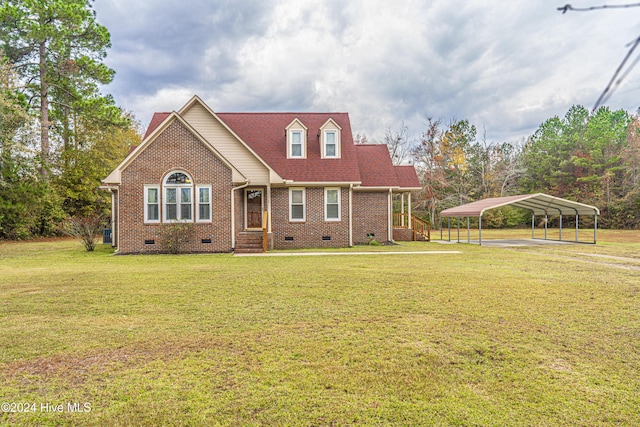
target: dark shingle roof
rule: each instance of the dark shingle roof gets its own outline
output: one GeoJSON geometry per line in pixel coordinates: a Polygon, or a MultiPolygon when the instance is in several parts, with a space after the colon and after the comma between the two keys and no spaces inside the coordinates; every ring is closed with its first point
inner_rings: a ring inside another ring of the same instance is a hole
{"type": "Polygon", "coordinates": [[[347,113],[217,113],[218,117],[222,120],[270,166],[284,179],[302,182],[359,182],[360,180],[349,118],[347,113]],[[341,159],[321,159],[319,136],[320,127],[326,123],[331,118],[342,128],[341,139],[341,159]],[[285,128],[297,117],[307,128],[307,151],[305,159],[286,159],[286,135],[285,128]]]}
{"type": "Polygon", "coordinates": [[[388,152],[387,146],[380,144],[360,144],[355,146],[358,160],[358,164],[363,186],[376,187],[381,187],[398,186],[396,174],[388,152]]]}
{"type": "MultiPolygon", "coordinates": [[[[361,182],[361,186],[374,187],[387,187],[418,188],[420,184],[413,166],[393,166],[386,145],[378,144],[354,144],[348,113],[215,113],[219,118],[232,130],[283,179],[301,182],[361,182]],[[307,127],[307,155],[305,159],[286,159],[286,127],[296,118],[307,127]],[[321,159],[319,135],[320,129],[331,118],[341,129],[341,157],[337,159],[321,159]]],[[[146,139],[171,113],[155,113],[145,134],[146,139]]]]}

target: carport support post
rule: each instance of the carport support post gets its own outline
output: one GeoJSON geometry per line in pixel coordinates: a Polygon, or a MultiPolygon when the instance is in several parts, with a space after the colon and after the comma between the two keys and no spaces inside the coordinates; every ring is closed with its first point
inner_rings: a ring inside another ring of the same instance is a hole
{"type": "Polygon", "coordinates": [[[544,223],[545,221],[544,239],[547,240],[547,236],[548,222],[548,216],[549,215],[545,214],[545,218],[544,223]]]}
{"type": "Polygon", "coordinates": [[[451,239],[451,232],[450,230],[451,226],[450,221],[450,217],[448,217],[448,240],[450,243],[451,239]]]}
{"type": "Polygon", "coordinates": [[[482,246],[482,215],[480,215],[479,218],[479,245],[482,246]]]}
{"type": "Polygon", "coordinates": [[[596,244],[597,230],[597,215],[598,214],[594,215],[594,244],[596,244]]]}
{"type": "Polygon", "coordinates": [[[535,213],[532,213],[532,228],[531,226],[532,233],[531,238],[534,239],[534,231],[535,217],[535,213]]]}
{"type": "Polygon", "coordinates": [[[559,240],[562,241],[562,214],[560,214],[559,219],[559,240]]]}
{"type": "Polygon", "coordinates": [[[579,215],[576,214],[576,234],[575,241],[578,242],[579,236],[578,238],[579,232],[579,215]]]}
{"type": "Polygon", "coordinates": [[[443,226],[442,217],[440,217],[440,239],[442,242],[443,238],[443,226]]]}
{"type": "Polygon", "coordinates": [[[457,242],[460,243],[460,217],[457,217],[457,242]]]}
{"type": "Polygon", "coordinates": [[[470,243],[470,217],[467,217],[467,225],[468,243],[470,243]]]}

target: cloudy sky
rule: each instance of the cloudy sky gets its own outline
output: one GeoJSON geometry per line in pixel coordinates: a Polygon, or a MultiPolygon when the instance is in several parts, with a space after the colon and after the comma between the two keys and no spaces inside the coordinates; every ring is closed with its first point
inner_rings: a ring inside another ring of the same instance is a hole
{"type": "MultiPolygon", "coordinates": [[[[568,0],[138,0],[94,0],[98,21],[109,29],[113,42],[105,63],[116,70],[116,79],[103,91],[112,94],[120,106],[136,115],[146,126],[154,111],[176,111],[196,93],[215,111],[334,111],[349,112],[354,133],[365,133],[371,139],[382,140],[386,129],[398,130],[403,121],[414,138],[424,129],[425,117],[469,119],[490,142],[519,141],[531,134],[547,118],[564,115],[574,103],[591,108],[628,50],[628,44],[640,35],[640,8],[563,13],[556,10],[568,0]]],[[[640,66],[629,73],[606,105],[635,112],[640,105],[640,66]]],[[[607,3],[577,0],[570,3],[577,8],[607,3]]]]}

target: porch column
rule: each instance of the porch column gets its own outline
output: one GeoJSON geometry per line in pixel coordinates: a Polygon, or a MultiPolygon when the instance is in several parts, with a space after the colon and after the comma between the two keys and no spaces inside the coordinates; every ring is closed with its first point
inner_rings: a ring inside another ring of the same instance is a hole
{"type": "Polygon", "coordinates": [[[405,221],[404,217],[405,211],[405,193],[402,193],[400,194],[401,198],[401,222],[400,226],[403,227],[405,226],[405,221]]]}
{"type": "Polygon", "coordinates": [[[408,228],[411,229],[412,229],[412,203],[411,194],[409,191],[408,196],[408,228]]]}
{"type": "Polygon", "coordinates": [[[393,206],[392,189],[390,188],[389,187],[388,198],[388,241],[392,241],[393,239],[393,206]]]}
{"type": "Polygon", "coordinates": [[[268,233],[272,233],[272,221],[271,200],[271,186],[269,183],[266,188],[266,200],[267,204],[268,220],[267,229],[268,227],[268,233]]]}

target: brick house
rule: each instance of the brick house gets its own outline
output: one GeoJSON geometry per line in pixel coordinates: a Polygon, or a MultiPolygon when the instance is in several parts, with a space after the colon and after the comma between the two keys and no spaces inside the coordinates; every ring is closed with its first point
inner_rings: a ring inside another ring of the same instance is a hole
{"type": "Polygon", "coordinates": [[[266,235],[268,249],[343,247],[366,243],[373,238],[379,242],[415,239],[411,212],[411,190],[420,190],[420,184],[413,166],[393,166],[385,144],[354,144],[349,118],[347,113],[214,113],[197,95],[177,112],[155,114],[142,141],[103,182],[102,187],[111,190],[113,243],[120,253],[159,252],[162,226],[177,222],[192,222],[194,234],[184,249],[193,252],[228,252],[250,247],[250,241],[260,241],[266,235]],[[394,219],[392,207],[394,197],[401,200],[402,214],[394,219]]]}

